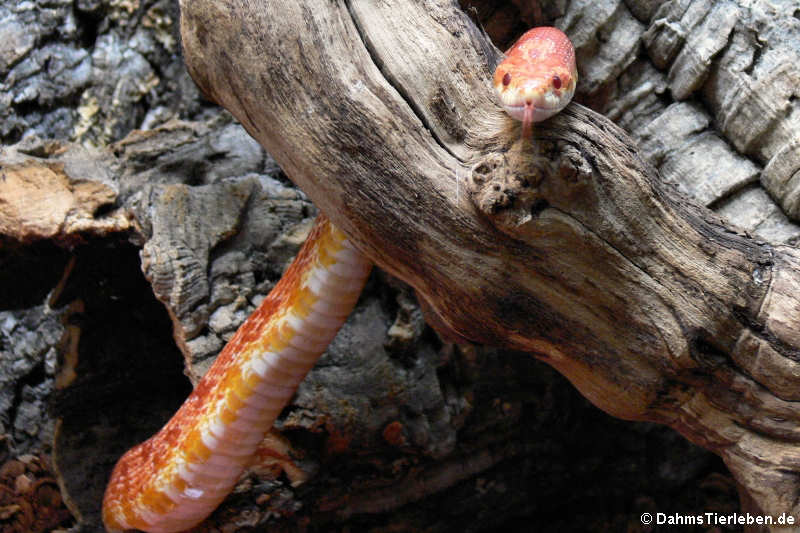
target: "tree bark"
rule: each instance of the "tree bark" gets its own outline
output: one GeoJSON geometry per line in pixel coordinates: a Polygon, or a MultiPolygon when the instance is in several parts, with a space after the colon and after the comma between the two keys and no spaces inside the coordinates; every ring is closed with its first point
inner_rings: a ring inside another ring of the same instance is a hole
{"type": "Polygon", "coordinates": [[[794,247],[766,243],[732,227],[662,182],[625,133],[609,120],[575,103],[536,130],[532,144],[519,139],[519,128],[495,105],[489,80],[500,54],[457,6],[445,1],[312,2],[182,0],[182,39],[189,71],[205,94],[230,110],[304,191],[375,263],[412,285],[449,327],[469,340],[531,352],[563,373],[594,404],[617,417],[666,423],[692,441],[718,453],[763,514],[800,516],[797,475],[800,465],[798,390],[800,350],[800,252],[794,247]]]}

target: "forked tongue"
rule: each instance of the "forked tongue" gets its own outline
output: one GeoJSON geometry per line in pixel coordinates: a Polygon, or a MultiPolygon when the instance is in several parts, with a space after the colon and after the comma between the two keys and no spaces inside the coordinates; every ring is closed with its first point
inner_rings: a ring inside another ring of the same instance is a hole
{"type": "Polygon", "coordinates": [[[530,139],[532,135],[533,120],[534,114],[534,108],[531,102],[526,102],[524,108],[523,118],[522,123],[522,137],[526,139],[530,139]]]}

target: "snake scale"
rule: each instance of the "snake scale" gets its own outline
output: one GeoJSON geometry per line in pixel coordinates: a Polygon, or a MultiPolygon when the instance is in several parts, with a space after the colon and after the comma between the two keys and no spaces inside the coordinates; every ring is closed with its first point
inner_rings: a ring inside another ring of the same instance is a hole
{"type": "MultiPolygon", "coordinates": [[[[253,454],[308,371],[313,367],[352,310],[371,269],[371,263],[324,215],[319,216],[299,254],[257,310],[244,322],[178,411],[156,435],[125,453],[114,468],[103,501],[103,521],[108,531],[136,529],[154,533],[178,532],[189,529],[207,517],[230,492],[251,461],[253,454]]],[[[572,99],[577,79],[574,49],[566,35],[554,27],[537,27],[524,34],[510,49],[495,71],[493,82],[501,105],[512,118],[522,121],[522,137],[530,137],[532,124],[558,113],[572,99]]]]}

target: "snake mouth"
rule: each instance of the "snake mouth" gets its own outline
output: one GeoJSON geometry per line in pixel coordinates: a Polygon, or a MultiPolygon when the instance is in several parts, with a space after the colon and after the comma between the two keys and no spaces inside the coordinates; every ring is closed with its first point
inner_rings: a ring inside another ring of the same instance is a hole
{"type": "MultiPolygon", "coordinates": [[[[551,107],[539,106],[531,104],[532,110],[532,122],[538,122],[544,120],[558,113],[565,106],[557,106],[551,107]]],[[[522,121],[525,117],[526,103],[513,105],[503,104],[503,107],[506,113],[516,120],[522,121]]]]}

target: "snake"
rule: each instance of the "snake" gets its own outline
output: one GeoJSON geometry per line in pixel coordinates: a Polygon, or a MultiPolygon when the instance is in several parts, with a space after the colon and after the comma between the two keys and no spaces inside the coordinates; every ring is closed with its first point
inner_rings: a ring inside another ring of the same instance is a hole
{"type": "MultiPolygon", "coordinates": [[[[102,519],[108,532],[136,529],[152,533],[180,532],[199,524],[217,508],[250,465],[258,447],[285,406],[289,403],[300,383],[326,349],[354,307],[373,264],[325,215],[320,213],[296,257],[257,309],[244,321],[174,416],[151,438],[127,451],[115,465],[103,498],[102,519]]],[[[532,125],[558,113],[572,99],[577,79],[574,48],[565,34],[554,27],[535,27],[524,34],[511,46],[492,77],[499,103],[509,116],[522,123],[522,137],[530,137],[532,125]]]]}
{"type": "Polygon", "coordinates": [[[507,50],[505,59],[497,66],[493,78],[493,85],[501,105],[508,115],[522,123],[522,136],[528,139],[531,135],[533,123],[542,121],[558,113],[572,100],[577,84],[577,72],[574,48],[568,37],[556,27],[541,26],[527,31],[507,50]]]}

